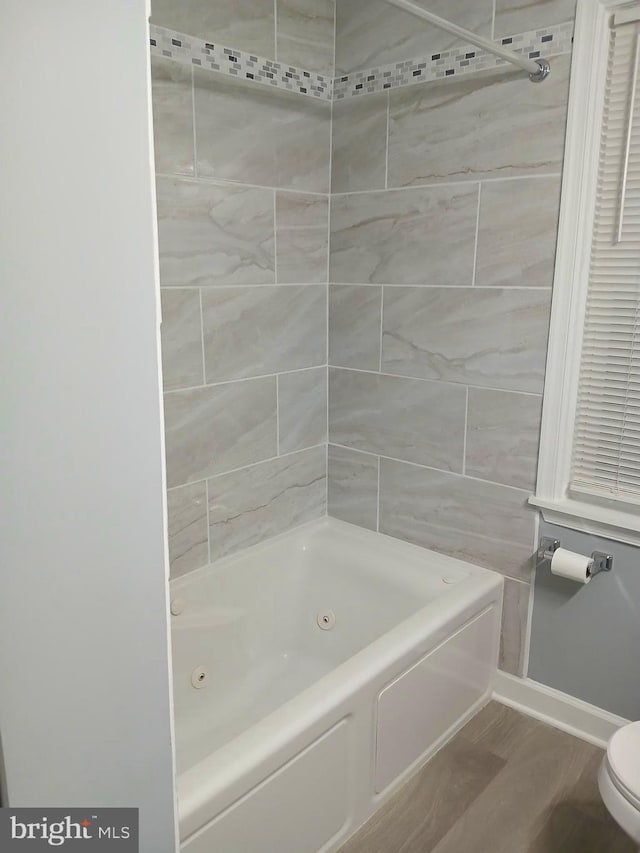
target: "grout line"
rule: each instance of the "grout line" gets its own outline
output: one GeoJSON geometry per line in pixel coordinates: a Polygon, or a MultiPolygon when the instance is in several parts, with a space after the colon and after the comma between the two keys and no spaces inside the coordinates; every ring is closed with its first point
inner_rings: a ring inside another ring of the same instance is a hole
{"type": "Polygon", "coordinates": [[[378,454],[377,463],[377,508],[376,527],[376,531],[379,532],[380,530],[380,476],[381,462],[381,458],[378,454]]]}
{"type": "Polygon", "coordinates": [[[206,385],[206,361],[205,350],[204,319],[202,293],[202,289],[198,287],[199,299],[200,323],[201,342],[202,358],[202,369],[203,385],[206,385]]]}
{"type": "Polygon", "coordinates": [[[497,392],[508,394],[515,394],[532,397],[542,398],[542,392],[533,392],[499,388],[494,386],[476,385],[469,383],[464,383],[453,380],[446,380],[412,376],[404,374],[393,373],[329,364],[330,369],[359,373],[377,376],[381,375],[383,376],[415,380],[428,383],[436,383],[440,385],[448,385],[454,387],[464,387],[475,388],[486,391],[497,392]]]}
{"type": "Polygon", "coordinates": [[[198,480],[191,481],[170,487],[167,492],[176,491],[191,486],[220,478],[227,475],[247,470],[257,466],[284,459],[286,458],[324,448],[324,443],[284,453],[280,456],[272,456],[262,459],[257,460],[251,463],[232,469],[205,476],[198,480]]]}
{"type": "Polygon", "coordinates": [[[329,191],[327,194],[329,209],[328,238],[327,253],[328,251],[327,264],[327,283],[329,280],[329,261],[330,239],[330,216],[333,181],[333,144],[334,122],[334,112],[333,105],[332,103],[330,113],[330,133],[329,137],[330,141],[329,146],[329,191]]]}
{"type": "MultiPolygon", "coordinates": [[[[326,357],[327,361],[325,366],[326,390],[326,435],[327,457],[327,478],[328,476],[329,454],[329,372],[328,368],[329,356],[329,286],[327,282],[326,293],[326,357]]],[[[328,514],[328,479],[327,482],[327,490],[326,501],[328,514]]]]}
{"type": "Polygon", "coordinates": [[[196,109],[195,86],[195,71],[192,66],[191,73],[191,91],[192,113],[193,145],[194,180],[198,178],[197,142],[196,127],[196,109]]]}
{"type": "MultiPolygon", "coordinates": [[[[330,286],[331,238],[331,211],[333,164],[334,105],[332,98],[330,112],[329,177],[329,193],[327,197],[327,240],[326,263],[326,365],[325,369],[326,377],[326,479],[325,512],[329,515],[329,506],[328,502],[329,492],[329,371],[330,313],[330,286]]],[[[334,4],[333,73],[335,74],[336,30],[336,8],[334,4]]]]}
{"type": "MultiPolygon", "coordinates": [[[[197,183],[208,186],[237,187],[284,192],[296,195],[307,195],[325,198],[329,195],[333,197],[340,197],[366,195],[389,192],[413,191],[443,187],[469,186],[480,183],[478,178],[453,181],[454,180],[408,186],[395,186],[383,188],[330,193],[250,183],[239,180],[225,179],[199,175],[195,176],[185,175],[177,173],[157,172],[155,177],[175,181],[183,181],[189,183],[197,183]]],[[[490,177],[481,178],[482,183],[495,183],[513,181],[555,179],[561,178],[561,173],[556,172],[538,174],[507,176],[494,178],[490,177]]]]}
{"type": "Polygon", "coordinates": [[[465,411],[465,416],[463,440],[463,451],[462,472],[464,476],[466,473],[466,466],[467,444],[468,424],[469,402],[469,387],[467,384],[466,388],[465,411]]]}
{"type": "Polygon", "coordinates": [[[472,287],[476,286],[477,263],[478,257],[478,242],[479,236],[480,214],[481,207],[482,185],[481,181],[478,185],[478,196],[475,235],[474,250],[474,259],[472,277],[472,287]]]}
{"type": "Polygon", "coordinates": [[[209,564],[212,561],[211,556],[212,553],[211,548],[210,518],[209,515],[209,491],[208,480],[204,480],[205,488],[206,510],[207,534],[208,560],[209,564]]]}
{"type": "Polygon", "coordinates": [[[274,277],[276,285],[278,285],[278,250],[277,227],[277,190],[273,189],[273,228],[274,250],[274,277]]]}
{"type": "MultiPolygon", "coordinates": [[[[330,274],[331,252],[331,230],[332,208],[332,192],[330,191],[327,196],[328,207],[327,216],[327,242],[326,265],[326,277],[327,291],[331,280],[330,274]]],[[[334,126],[333,105],[332,103],[330,118],[330,139],[329,158],[330,190],[333,168],[333,132],[334,126]]],[[[328,362],[328,334],[327,336],[327,364],[328,362]]],[[[328,307],[327,309],[327,323],[328,321],[328,307]]]]}
{"type": "Polygon", "coordinates": [[[280,375],[292,374],[304,372],[314,369],[320,369],[326,366],[324,363],[311,365],[305,367],[279,371],[267,374],[261,374],[253,376],[242,377],[203,384],[204,385],[187,386],[165,391],[164,393],[168,395],[190,391],[200,390],[222,386],[272,378],[275,378],[280,375]]]}
{"type": "Polygon", "coordinates": [[[523,396],[542,398],[542,392],[535,392],[502,388],[494,386],[478,385],[451,380],[413,376],[406,374],[385,372],[378,370],[372,370],[331,364],[327,365],[323,364],[310,365],[305,367],[281,371],[277,373],[262,374],[225,380],[198,385],[186,386],[181,388],[169,389],[164,391],[165,396],[187,392],[209,389],[229,385],[274,378],[280,375],[294,374],[327,367],[331,369],[378,376],[384,376],[405,379],[409,379],[425,383],[436,383],[453,387],[467,386],[481,390],[509,394],[517,394],[523,396]]]}
{"type": "Polygon", "coordinates": [[[384,306],[384,285],[379,289],[381,290],[380,305],[380,329],[379,352],[379,372],[382,373],[383,365],[383,328],[384,306]]]}
{"type": "Polygon", "coordinates": [[[274,61],[278,62],[278,0],[273,0],[274,6],[274,61]]]}
{"type": "MultiPolygon", "coordinates": [[[[531,496],[531,490],[481,478],[476,476],[465,474],[447,469],[431,466],[413,461],[378,453],[377,451],[364,451],[358,448],[351,446],[343,445],[333,440],[330,445],[370,457],[377,457],[381,459],[406,465],[421,469],[449,475],[461,479],[468,480],[492,486],[497,486],[502,489],[507,489],[522,495],[531,496]]],[[[527,543],[519,543],[513,540],[514,544],[529,544],[527,543]]]]}
{"type": "Polygon", "coordinates": [[[333,102],[333,88],[336,76],[336,66],[337,44],[337,1],[334,5],[333,37],[333,64],[331,85],[332,91],[332,104],[333,102]]]}
{"type": "MultiPolygon", "coordinates": [[[[330,286],[347,287],[367,287],[376,288],[383,287],[399,289],[404,288],[410,288],[428,290],[458,290],[495,291],[538,291],[551,293],[553,286],[491,285],[479,285],[475,288],[469,284],[463,285],[433,284],[393,284],[386,282],[335,282],[329,281],[330,286]]],[[[186,292],[200,290],[213,293],[231,289],[243,290],[294,287],[301,288],[324,287],[326,282],[312,282],[304,283],[286,282],[278,283],[273,282],[261,284],[227,284],[215,285],[191,284],[183,286],[174,284],[161,286],[161,291],[177,291],[186,292]]]]}
{"type": "MultiPolygon", "coordinates": [[[[216,292],[231,289],[250,289],[255,288],[266,289],[270,288],[301,287],[324,287],[325,282],[310,282],[304,283],[286,282],[278,283],[274,282],[259,284],[216,284],[212,285],[200,284],[191,284],[183,286],[171,284],[172,285],[161,286],[161,290],[168,290],[185,291],[201,289],[210,292],[216,292]]],[[[519,288],[522,289],[552,289],[550,288],[519,288]]]]}
{"type": "Polygon", "coordinates": [[[326,458],[327,481],[326,502],[326,514],[328,514],[328,483],[329,461],[329,384],[328,365],[325,369],[326,383],[326,458]]]}
{"type": "MultiPolygon", "coordinates": [[[[332,281],[330,285],[341,287],[383,287],[399,289],[404,288],[411,288],[427,290],[460,290],[493,291],[540,291],[552,293],[552,286],[536,286],[506,285],[480,285],[475,288],[471,284],[461,285],[455,285],[441,284],[437,285],[425,284],[391,284],[387,282],[338,282],[332,281]]],[[[225,285],[224,287],[251,287],[256,285],[225,285]]],[[[257,285],[262,287],[267,287],[271,285],[257,285]]],[[[185,288],[175,287],[172,289],[183,289],[185,288]]]]}
{"type": "Polygon", "coordinates": [[[478,185],[479,182],[488,183],[527,180],[539,180],[562,177],[560,172],[548,172],[550,173],[529,174],[494,177],[479,177],[456,180],[438,180],[428,183],[405,186],[392,186],[385,189],[373,189],[357,190],[332,193],[337,197],[363,195],[368,195],[376,193],[391,192],[414,191],[444,187],[448,187],[478,185]]]}
{"type": "Polygon", "coordinates": [[[240,180],[224,179],[207,176],[198,175],[197,177],[177,173],[157,172],[155,177],[159,178],[182,181],[190,183],[198,183],[209,186],[238,187],[284,192],[297,195],[314,196],[324,198],[328,195],[326,192],[315,191],[269,185],[264,185],[245,182],[240,180]]]}
{"type": "Polygon", "coordinates": [[[389,133],[390,125],[390,91],[387,91],[387,99],[386,122],[386,148],[385,171],[385,190],[389,188],[389,184],[388,180],[389,174],[389,159],[390,137],[389,133]]]}
{"type": "Polygon", "coordinates": [[[276,443],[276,455],[280,458],[280,415],[279,408],[280,410],[279,395],[279,375],[276,375],[276,443]]]}

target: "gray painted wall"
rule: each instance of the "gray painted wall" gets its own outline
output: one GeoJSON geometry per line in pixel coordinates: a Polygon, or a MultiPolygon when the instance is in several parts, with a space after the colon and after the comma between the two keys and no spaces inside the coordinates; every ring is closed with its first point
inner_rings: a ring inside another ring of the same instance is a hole
{"type": "Polygon", "coordinates": [[[615,559],[613,573],[596,576],[588,585],[582,586],[552,575],[548,561],[539,566],[536,575],[528,676],[533,679],[629,719],[640,719],[640,549],[558,526],[542,523],[540,535],[560,539],[563,547],[588,555],[594,550],[611,552],[615,559]]]}

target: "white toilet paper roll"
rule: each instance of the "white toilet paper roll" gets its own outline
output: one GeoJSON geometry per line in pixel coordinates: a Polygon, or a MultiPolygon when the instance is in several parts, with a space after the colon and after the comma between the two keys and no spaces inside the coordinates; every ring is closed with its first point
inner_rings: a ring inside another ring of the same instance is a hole
{"type": "Polygon", "coordinates": [[[566,578],[578,583],[587,584],[591,579],[590,571],[592,564],[592,558],[563,548],[558,548],[554,553],[551,562],[551,570],[554,575],[566,578]]]}

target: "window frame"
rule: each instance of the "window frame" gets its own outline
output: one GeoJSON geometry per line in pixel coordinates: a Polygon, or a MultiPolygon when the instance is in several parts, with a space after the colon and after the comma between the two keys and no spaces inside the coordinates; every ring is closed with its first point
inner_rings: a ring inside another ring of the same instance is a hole
{"type": "MultiPolygon", "coordinates": [[[[629,0],[577,0],[574,50],[572,60],[560,214],[549,338],[536,492],[528,502],[542,511],[545,521],[640,546],[640,512],[624,502],[580,499],[568,496],[582,347],[597,186],[601,126],[605,94],[609,45],[609,19],[611,14],[622,7],[633,5],[629,0]]],[[[543,85],[554,85],[551,76],[543,85]]]]}

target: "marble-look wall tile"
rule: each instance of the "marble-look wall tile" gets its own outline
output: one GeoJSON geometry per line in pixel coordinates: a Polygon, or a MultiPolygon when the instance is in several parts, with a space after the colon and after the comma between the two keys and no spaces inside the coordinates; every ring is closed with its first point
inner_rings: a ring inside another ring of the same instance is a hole
{"type": "Polygon", "coordinates": [[[320,447],[272,460],[238,471],[213,478],[208,482],[211,555],[213,560],[256,543],[323,515],[326,508],[326,449],[320,447]]]}
{"type": "MultiPolygon", "coordinates": [[[[336,7],[337,18],[336,35],[336,74],[345,73],[354,70],[423,56],[460,44],[459,40],[408,13],[391,6],[382,0],[337,0],[336,7]]],[[[481,35],[490,37],[493,11],[493,0],[429,0],[429,10],[481,35]]]]}
{"type": "Polygon", "coordinates": [[[212,383],[310,367],[326,363],[326,286],[316,285],[296,286],[266,286],[246,288],[215,288],[202,293],[205,364],[206,383],[212,383]]]}
{"type": "Polygon", "coordinates": [[[560,200],[560,176],[554,177],[490,182],[482,185],[480,208],[476,272],[476,286],[552,286],[553,281],[560,200]]]}
{"type": "Polygon", "coordinates": [[[375,94],[333,102],[332,155],[332,192],[337,193],[377,189],[384,189],[386,180],[388,92],[375,94]]]}
{"type": "Polygon", "coordinates": [[[157,184],[157,195],[161,285],[166,286],[200,286],[273,283],[275,279],[273,191],[239,186],[221,185],[159,177],[157,184]]]}
{"type": "Polygon", "coordinates": [[[208,564],[208,523],[207,516],[206,483],[200,482],[168,491],[168,529],[170,568],[171,577],[176,577],[187,572],[208,564]]]}
{"type": "Polygon", "coordinates": [[[220,44],[267,57],[275,57],[275,37],[274,4],[268,0],[194,0],[152,0],[152,11],[151,22],[156,25],[176,30],[182,33],[198,37],[220,44]]]}
{"type": "Polygon", "coordinates": [[[491,569],[516,578],[529,580],[531,575],[535,514],[527,505],[529,492],[404,463],[381,459],[380,484],[380,531],[414,543],[491,569]]]}
{"type": "Polygon", "coordinates": [[[335,446],[329,444],[328,455],[328,515],[372,530],[377,530],[378,462],[378,457],[335,446]]]}
{"type": "Polygon", "coordinates": [[[414,288],[385,288],[383,327],[383,370],[388,373],[449,381],[507,390],[541,393],[543,388],[550,305],[550,292],[544,289],[414,288]]]}
{"type": "Polygon", "coordinates": [[[202,69],[194,69],[197,168],[199,176],[236,181],[267,186],[323,193],[328,193],[330,188],[330,150],[331,104],[269,88],[265,90],[244,81],[231,80],[202,69]]]}
{"type": "Polygon", "coordinates": [[[198,289],[161,289],[162,317],[161,331],[163,380],[165,390],[174,390],[203,384],[202,339],[200,309],[200,297],[198,289]]]}
{"type": "Polygon", "coordinates": [[[328,245],[329,199],[325,196],[278,192],[276,196],[276,234],[277,256],[277,278],[279,283],[323,283],[327,281],[328,269],[328,245]]]}
{"type": "Polygon", "coordinates": [[[329,369],[329,439],[331,443],[453,471],[462,471],[466,398],[466,390],[459,386],[339,369],[329,369]]]}
{"type": "Polygon", "coordinates": [[[388,186],[393,187],[426,185],[438,182],[561,172],[567,107],[570,57],[561,56],[552,60],[553,85],[532,85],[523,72],[502,69],[470,75],[392,92],[390,102],[388,186]]]}
{"type": "Polygon", "coordinates": [[[496,0],[494,34],[496,38],[515,34],[573,20],[575,16],[576,0],[496,0]]]}
{"type": "Polygon", "coordinates": [[[281,454],[288,453],[321,444],[327,440],[327,371],[325,366],[313,369],[281,374],[278,378],[279,435],[279,450],[281,454]]]}
{"type": "Polygon", "coordinates": [[[329,361],[330,365],[378,371],[380,363],[380,353],[382,294],[382,287],[350,285],[331,285],[329,289],[329,361]]]}
{"type": "Polygon", "coordinates": [[[165,426],[168,487],[173,487],[195,481],[275,456],[276,452],[276,378],[271,377],[165,394],[165,426]]]}
{"type": "Polygon", "coordinates": [[[506,578],[505,580],[501,632],[499,664],[500,669],[518,677],[524,677],[526,641],[528,624],[529,600],[531,588],[529,584],[506,578]]]}
{"type": "Polygon", "coordinates": [[[167,59],[151,57],[155,167],[157,172],[179,174],[192,176],[195,172],[194,157],[193,105],[192,90],[192,70],[167,59]]]}
{"type": "Polygon", "coordinates": [[[525,395],[516,393],[469,388],[466,455],[466,473],[484,479],[533,491],[535,487],[541,416],[542,398],[535,395],[525,395]]]}
{"type": "Polygon", "coordinates": [[[333,76],[334,57],[334,38],[335,0],[277,0],[277,61],[329,76],[333,76]]]}
{"type": "Polygon", "coordinates": [[[472,284],[479,186],[473,184],[391,192],[379,192],[332,197],[331,204],[330,278],[333,282],[360,283],[456,285],[472,284]]]}

